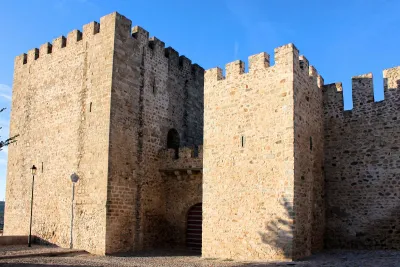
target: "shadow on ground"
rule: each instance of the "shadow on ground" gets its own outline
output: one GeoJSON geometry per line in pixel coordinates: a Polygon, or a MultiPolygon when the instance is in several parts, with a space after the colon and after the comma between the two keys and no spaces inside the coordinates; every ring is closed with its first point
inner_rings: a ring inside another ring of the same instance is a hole
{"type": "Polygon", "coordinates": [[[199,251],[194,251],[186,249],[157,249],[155,250],[142,251],[136,252],[132,252],[118,253],[107,255],[110,257],[162,257],[179,257],[186,256],[201,257],[201,252],[199,251]]]}
{"type": "Polygon", "coordinates": [[[41,267],[52,266],[59,267],[63,266],[70,267],[86,266],[89,267],[112,266],[153,267],[167,266],[188,267],[207,267],[205,266],[238,267],[254,266],[261,267],[291,266],[312,267],[373,267],[399,267],[400,259],[400,251],[392,250],[330,250],[318,253],[301,261],[289,262],[238,262],[226,260],[208,259],[202,259],[198,256],[154,257],[112,257],[96,256],[92,255],[76,257],[48,257],[34,258],[16,259],[4,261],[0,261],[1,266],[15,267],[19,266],[24,267],[41,267]]]}
{"type": "Polygon", "coordinates": [[[15,267],[50,267],[48,266],[57,267],[85,267],[83,266],[90,267],[102,267],[106,265],[103,265],[65,265],[61,265],[47,264],[43,264],[25,263],[1,263],[0,266],[15,267]]]}

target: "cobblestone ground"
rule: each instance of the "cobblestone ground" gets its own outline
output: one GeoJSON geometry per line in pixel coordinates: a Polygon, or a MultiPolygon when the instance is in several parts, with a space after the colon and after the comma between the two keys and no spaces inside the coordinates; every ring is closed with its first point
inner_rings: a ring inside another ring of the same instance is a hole
{"type": "Polygon", "coordinates": [[[277,262],[263,263],[238,262],[227,260],[203,259],[197,256],[189,255],[177,255],[169,254],[162,256],[156,253],[136,255],[137,256],[128,255],[113,257],[94,256],[89,254],[83,255],[76,255],[56,257],[40,257],[0,260],[0,266],[20,266],[27,267],[64,266],[133,266],[137,267],[144,266],[154,267],[171,266],[192,266],[196,267],[213,266],[229,266],[233,267],[256,266],[260,267],[287,266],[318,267],[322,266],[327,267],[359,267],[400,267],[400,251],[340,251],[332,250],[317,254],[305,260],[296,262],[277,262]]]}

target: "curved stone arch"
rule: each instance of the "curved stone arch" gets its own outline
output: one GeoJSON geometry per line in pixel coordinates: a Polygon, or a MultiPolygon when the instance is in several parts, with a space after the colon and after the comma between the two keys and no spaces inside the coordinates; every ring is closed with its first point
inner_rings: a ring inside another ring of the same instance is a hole
{"type": "Polygon", "coordinates": [[[181,215],[183,216],[180,218],[185,218],[185,222],[187,222],[187,218],[190,208],[198,204],[202,204],[202,196],[198,196],[200,197],[195,197],[194,200],[190,201],[189,203],[185,204],[181,215]]]}
{"type": "Polygon", "coordinates": [[[202,206],[202,202],[197,202],[191,206],[187,209],[186,210],[186,229],[185,244],[187,248],[196,251],[200,251],[201,253],[202,241],[202,212],[203,214],[202,206]]]}

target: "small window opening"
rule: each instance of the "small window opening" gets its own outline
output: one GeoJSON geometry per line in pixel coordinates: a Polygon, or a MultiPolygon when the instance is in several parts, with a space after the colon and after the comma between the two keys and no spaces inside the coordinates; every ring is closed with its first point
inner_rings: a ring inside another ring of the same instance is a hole
{"type": "Polygon", "coordinates": [[[199,156],[199,147],[196,145],[195,144],[193,151],[193,157],[196,158],[199,156]]]}
{"type": "Polygon", "coordinates": [[[310,137],[310,151],[314,150],[313,149],[313,144],[312,137],[310,137]]]}
{"type": "Polygon", "coordinates": [[[303,60],[299,60],[301,61],[299,63],[301,64],[299,64],[301,69],[304,69],[304,65],[305,65],[303,60]]]}
{"type": "Polygon", "coordinates": [[[157,91],[156,82],[154,77],[152,85],[152,91],[153,95],[156,95],[157,91]]]}
{"type": "Polygon", "coordinates": [[[167,140],[167,148],[171,148],[175,150],[175,156],[174,154],[175,159],[178,159],[179,157],[180,138],[178,131],[175,129],[171,129],[168,131],[167,140]]]}
{"type": "Polygon", "coordinates": [[[41,166],[41,172],[43,173],[44,168],[43,163],[42,161],[41,166]]]}
{"type": "Polygon", "coordinates": [[[241,146],[243,149],[245,142],[245,137],[243,136],[241,136],[241,146]]]}
{"type": "Polygon", "coordinates": [[[89,111],[90,113],[92,110],[92,102],[90,102],[89,111]]]}

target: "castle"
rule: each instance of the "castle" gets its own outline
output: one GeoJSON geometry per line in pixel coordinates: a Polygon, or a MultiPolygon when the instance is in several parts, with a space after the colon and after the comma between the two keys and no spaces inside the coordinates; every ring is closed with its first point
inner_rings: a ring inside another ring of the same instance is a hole
{"type": "Polygon", "coordinates": [[[5,235],[27,235],[29,230],[31,178],[29,169],[34,163],[38,168],[34,188],[32,233],[40,239],[60,246],[84,249],[92,253],[103,254],[167,247],[184,247],[200,249],[203,257],[253,260],[258,259],[298,259],[325,248],[359,248],[400,249],[400,115],[400,67],[384,70],[384,101],[374,102],[371,73],[352,78],[353,110],[344,111],[341,83],[325,85],[323,79],[292,43],[274,50],[274,65],[270,67],[270,55],[262,53],[249,57],[249,70],[246,74],[242,60],[227,64],[225,74],[218,67],[206,71],[159,40],[140,27],[131,27],[131,21],[118,13],[112,13],[84,26],[82,32],[75,30],[16,58],[14,75],[10,135],[19,134],[18,141],[9,147],[8,174],[6,192],[5,235]],[[73,172],[79,176],[73,200],[70,177],[73,172]],[[71,230],[71,200],[74,206],[71,230]]]}

